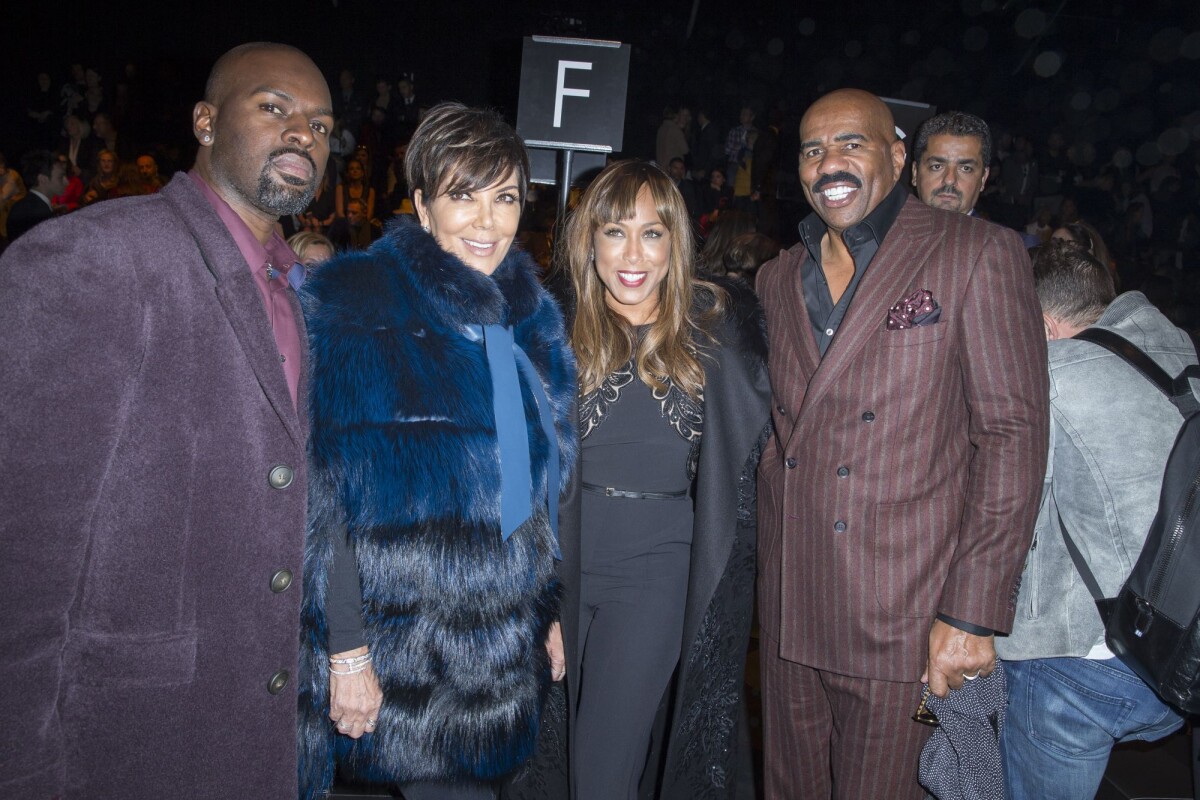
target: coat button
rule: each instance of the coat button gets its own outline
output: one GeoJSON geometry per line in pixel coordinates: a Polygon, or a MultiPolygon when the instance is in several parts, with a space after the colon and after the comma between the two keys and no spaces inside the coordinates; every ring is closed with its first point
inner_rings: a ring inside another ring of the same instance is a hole
{"type": "Polygon", "coordinates": [[[849,476],[850,472],[849,468],[845,466],[838,466],[836,473],[839,478],[844,478],[849,476]]]}
{"type": "Polygon", "coordinates": [[[871,411],[867,411],[862,414],[861,419],[865,422],[869,423],[875,421],[875,414],[871,411]]]}
{"type": "Polygon", "coordinates": [[[277,695],[286,687],[290,677],[289,672],[285,670],[280,670],[273,675],[270,679],[267,687],[270,694],[277,695]]]}
{"type": "Polygon", "coordinates": [[[285,465],[277,465],[269,472],[269,483],[273,488],[280,489],[287,488],[293,482],[294,476],[294,471],[289,467],[285,465]]]}
{"type": "Polygon", "coordinates": [[[793,457],[787,458],[785,463],[788,469],[792,469],[796,468],[798,464],[797,460],[793,457]]]}
{"type": "Polygon", "coordinates": [[[834,527],[835,532],[842,533],[846,531],[847,527],[846,522],[839,520],[835,522],[834,527]]]}
{"type": "Polygon", "coordinates": [[[779,414],[782,415],[786,415],[786,409],[782,405],[778,405],[776,409],[779,414]]]}
{"type": "Polygon", "coordinates": [[[282,569],[272,575],[270,582],[271,592],[280,593],[287,590],[291,585],[293,578],[293,574],[290,570],[282,569]]]}

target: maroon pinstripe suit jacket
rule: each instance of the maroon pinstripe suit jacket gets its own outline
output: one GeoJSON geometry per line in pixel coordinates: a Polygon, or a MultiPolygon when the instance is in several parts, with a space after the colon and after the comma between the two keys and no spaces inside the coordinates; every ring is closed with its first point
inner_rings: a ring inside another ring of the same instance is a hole
{"type": "Polygon", "coordinates": [[[799,274],[807,252],[801,243],[762,268],[757,286],[768,318],[775,435],[763,455],[758,478],[760,613],[764,634],[779,642],[781,658],[841,674],[894,681],[917,681],[927,660],[929,630],[936,612],[1003,632],[1011,629],[1017,585],[1039,503],[1048,439],[1048,385],[1044,334],[1028,256],[1015,232],[965,215],[935,210],[909,197],[861,281],[836,336],[821,360],[812,334],[799,274]],[[888,332],[888,308],[918,289],[928,289],[943,310],[937,324],[888,332]]]}

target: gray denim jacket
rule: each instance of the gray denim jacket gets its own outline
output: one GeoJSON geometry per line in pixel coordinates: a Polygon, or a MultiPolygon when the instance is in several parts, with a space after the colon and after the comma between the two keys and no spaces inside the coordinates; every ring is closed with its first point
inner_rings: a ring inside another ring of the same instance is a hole
{"type": "MultiPolygon", "coordinates": [[[[1060,514],[1107,597],[1115,596],[1135,563],[1157,509],[1164,467],[1183,418],[1162,393],[1124,361],[1098,345],[1081,340],[1069,339],[1048,342],[1051,416],[1050,449],[1043,497],[1023,575],[1012,635],[995,639],[999,656],[1011,660],[1085,655],[1101,640],[1103,629],[1093,600],[1070,559],[1061,533],[1060,514]]],[[[1174,377],[1197,358],[1188,335],[1168,321],[1139,291],[1119,295],[1095,324],[1128,338],[1174,377]]]]}

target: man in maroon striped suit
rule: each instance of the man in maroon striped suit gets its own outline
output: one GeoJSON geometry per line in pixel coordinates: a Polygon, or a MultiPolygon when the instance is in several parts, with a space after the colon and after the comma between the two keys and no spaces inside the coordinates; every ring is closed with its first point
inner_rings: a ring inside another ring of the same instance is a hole
{"type": "Polygon", "coordinates": [[[762,458],[759,481],[759,559],[767,798],[921,798],[917,759],[930,729],[911,721],[925,679],[941,697],[994,666],[993,634],[1010,629],[1017,583],[1037,512],[1048,439],[1046,349],[1028,258],[1016,233],[974,218],[927,207],[897,183],[906,158],[887,107],[868,92],[841,89],[814,102],[801,121],[800,179],[814,212],[801,226],[802,242],[762,268],[757,286],[768,317],[775,434],[762,458]]]}

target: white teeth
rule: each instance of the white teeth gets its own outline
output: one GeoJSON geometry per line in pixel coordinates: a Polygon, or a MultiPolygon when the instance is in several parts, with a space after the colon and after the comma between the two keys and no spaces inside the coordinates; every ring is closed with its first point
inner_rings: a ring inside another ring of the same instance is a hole
{"type": "Polygon", "coordinates": [[[464,240],[468,245],[476,248],[483,249],[488,249],[494,246],[495,243],[489,243],[477,242],[470,240],[464,240]]]}
{"type": "Polygon", "coordinates": [[[624,280],[630,282],[639,281],[644,277],[645,273],[635,272],[620,272],[619,270],[618,275],[624,280]]]}
{"type": "Polygon", "coordinates": [[[832,201],[835,201],[843,199],[849,195],[855,189],[852,187],[839,186],[837,187],[833,187],[823,192],[826,198],[832,201]]]}

